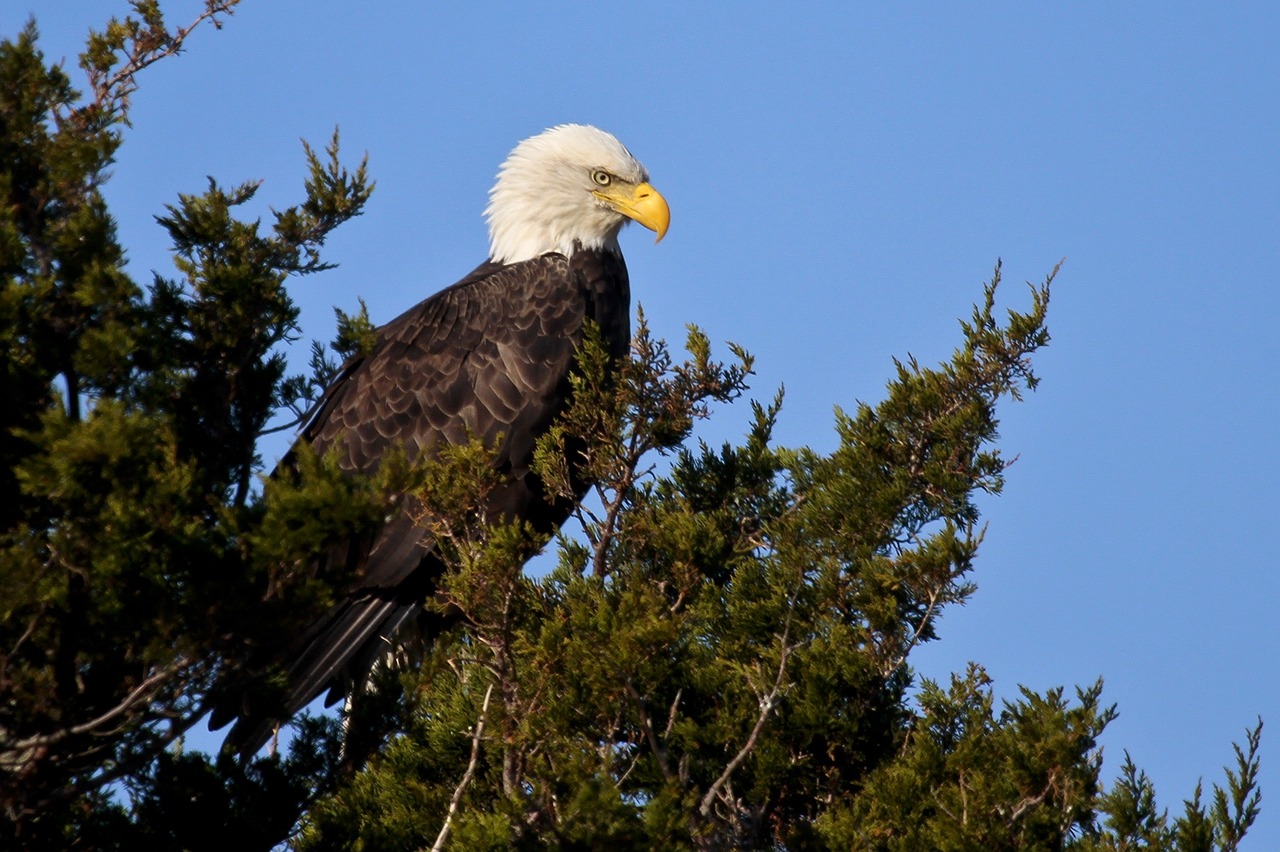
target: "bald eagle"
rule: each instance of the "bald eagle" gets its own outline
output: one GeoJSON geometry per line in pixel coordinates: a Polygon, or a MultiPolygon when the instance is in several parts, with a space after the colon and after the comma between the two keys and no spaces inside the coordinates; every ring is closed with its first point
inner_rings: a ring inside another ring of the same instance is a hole
{"type": "MultiPolygon", "coordinates": [[[[669,225],[669,205],[650,184],[647,171],[614,136],[588,125],[556,126],[520,143],[501,166],[486,211],[490,235],[490,257],[462,280],[426,299],[379,329],[371,352],[345,363],[298,437],[320,452],[338,451],[343,468],[354,473],[371,472],[390,449],[400,447],[412,460],[445,443],[462,444],[477,436],[494,449],[504,484],[492,495],[488,516],[523,520],[548,533],[565,520],[572,506],[547,501],[531,465],[535,443],[566,405],[575,355],[589,321],[597,324],[611,356],[622,359],[629,345],[629,281],[617,238],[627,221],[635,221],[663,237],[669,225]]],[[[426,532],[402,513],[387,520],[368,547],[355,584],[336,606],[272,661],[287,673],[286,719],[327,690],[332,702],[358,682],[419,613],[444,569],[426,532]]],[[[237,717],[225,746],[248,755],[260,750],[282,719],[256,709],[241,696],[218,699],[210,724],[216,728],[237,717]]]]}

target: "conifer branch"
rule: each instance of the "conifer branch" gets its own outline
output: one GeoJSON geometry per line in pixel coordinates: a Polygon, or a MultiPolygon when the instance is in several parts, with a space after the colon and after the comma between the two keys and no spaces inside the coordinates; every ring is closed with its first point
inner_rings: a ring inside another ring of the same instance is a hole
{"type": "Polygon", "coordinates": [[[180,662],[157,671],[145,679],[114,706],[93,719],[47,734],[38,735],[13,742],[9,747],[13,751],[19,752],[51,746],[73,737],[86,734],[107,735],[112,731],[103,730],[106,726],[151,700],[158,686],[174,676],[183,666],[180,662]]]}
{"type": "Polygon", "coordinates": [[[118,118],[128,124],[127,113],[130,97],[138,88],[136,74],[163,58],[179,53],[190,34],[207,20],[217,29],[221,29],[220,15],[232,15],[240,0],[206,0],[205,7],[189,25],[170,31],[165,24],[158,4],[152,0],[133,0],[133,8],[140,18],[127,17],[122,21],[112,19],[103,33],[92,32],[87,50],[81,57],[81,64],[88,75],[94,98],[91,106],[109,120],[118,118]],[[115,68],[120,52],[126,52],[123,64],[115,68]]]}

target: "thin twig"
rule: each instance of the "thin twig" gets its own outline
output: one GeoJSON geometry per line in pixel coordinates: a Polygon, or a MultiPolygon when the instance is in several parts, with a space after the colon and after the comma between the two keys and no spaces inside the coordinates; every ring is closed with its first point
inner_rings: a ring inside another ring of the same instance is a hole
{"type": "Polygon", "coordinates": [[[461,799],[474,774],[478,761],[482,736],[487,719],[487,713],[494,686],[492,682],[488,687],[472,739],[472,746],[470,760],[464,775],[453,793],[443,825],[430,851],[439,852],[443,849],[449,834],[452,820],[460,804],[461,799]]]}
{"type": "MultiPolygon", "coordinates": [[[[207,20],[220,30],[222,22],[216,17],[221,14],[232,15],[240,0],[207,0],[205,9],[187,27],[179,27],[171,34],[167,32],[160,34],[156,44],[142,43],[135,39],[127,59],[123,65],[112,74],[90,71],[90,81],[95,93],[95,104],[104,105],[110,101],[116,101],[122,110],[128,107],[129,96],[139,87],[133,78],[142,70],[163,58],[180,52],[185,41],[200,24],[207,20]]],[[[157,39],[157,33],[150,31],[139,34],[157,39]]]]}
{"type": "Polygon", "coordinates": [[[678,706],[682,696],[683,688],[677,690],[669,711],[668,723],[663,735],[664,739],[669,739],[671,735],[676,721],[678,706]]]}
{"type": "Polygon", "coordinates": [[[161,669],[143,681],[118,704],[102,714],[86,722],[56,731],[50,734],[40,735],[14,742],[8,747],[14,750],[21,750],[52,745],[70,737],[93,732],[120,716],[130,711],[136,706],[150,700],[154,687],[172,677],[181,666],[175,665],[161,669]]]}
{"type": "Polygon", "coordinates": [[[905,647],[901,648],[896,660],[889,660],[889,665],[884,666],[880,676],[887,677],[904,665],[906,660],[910,653],[918,643],[925,630],[931,623],[933,614],[938,605],[943,589],[933,588],[928,595],[928,603],[921,619],[910,638],[906,643],[905,647]]]}
{"type": "Polygon", "coordinates": [[[664,777],[669,780],[672,778],[666,750],[658,739],[649,714],[645,707],[645,702],[628,678],[626,685],[627,692],[636,705],[644,732],[664,777]]]}
{"type": "Polygon", "coordinates": [[[781,648],[779,664],[773,687],[768,694],[759,699],[760,711],[755,724],[747,740],[742,747],[729,762],[722,773],[707,791],[700,803],[699,812],[703,817],[709,817],[715,801],[735,770],[753,750],[763,727],[777,704],[777,700],[783,689],[787,664],[790,654],[796,647],[787,643],[793,610],[789,610],[780,640],[781,648]]]}
{"type": "Polygon", "coordinates": [[[1051,770],[1044,789],[1035,795],[1025,797],[1015,805],[1007,820],[1007,824],[1011,826],[1030,808],[1040,805],[1051,793],[1056,791],[1057,783],[1057,772],[1051,770]]]}

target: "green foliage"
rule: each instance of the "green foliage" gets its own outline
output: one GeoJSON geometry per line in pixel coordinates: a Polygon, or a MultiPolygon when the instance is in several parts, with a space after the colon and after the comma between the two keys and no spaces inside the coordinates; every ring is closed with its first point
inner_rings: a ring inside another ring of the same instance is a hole
{"type": "Polygon", "coordinates": [[[1031,310],[995,318],[998,269],[951,360],[935,369],[900,363],[884,401],[836,418],[840,445],[828,455],[770,445],[782,398],[754,406],[752,428],[738,445],[682,447],[694,421],[743,392],[752,361],[737,348],[729,365],[712,360],[705,336],[691,329],[686,360],[678,363],[641,320],[629,362],[612,366],[597,340],[581,352],[573,406],[539,446],[538,468],[556,496],[571,495],[583,479],[595,484],[577,512],[580,536],[559,538],[559,564],[538,581],[520,574],[529,539],[476,515],[491,476],[482,447],[458,450],[453,472],[437,471],[425,494],[444,495],[423,518],[449,518],[437,535],[466,545],[449,549],[451,569],[440,604],[465,614],[462,628],[436,643],[423,667],[403,675],[407,701],[401,732],[350,781],[311,809],[298,842],[299,848],[816,848],[849,849],[1229,848],[1236,822],[1248,828],[1256,809],[1256,731],[1220,798],[1231,804],[1221,817],[1193,808],[1169,830],[1147,780],[1129,764],[1110,791],[1101,786],[1099,736],[1116,713],[1101,703],[1101,687],[1022,694],[997,710],[990,682],[976,664],[945,689],[927,681],[910,701],[908,655],[918,643],[934,639],[933,625],[946,605],[964,601],[979,540],[975,492],[998,492],[1006,466],[995,447],[997,402],[1036,384],[1028,358],[1049,339],[1044,327],[1049,284],[1031,288],[1031,310]]]}
{"type": "Polygon", "coordinates": [[[1198,784],[1191,799],[1183,802],[1184,812],[1170,824],[1167,813],[1157,807],[1155,787],[1148,777],[1133,764],[1127,753],[1120,774],[1109,791],[1099,797],[1095,806],[1098,813],[1103,816],[1104,830],[1083,835],[1069,845],[1071,849],[1085,852],[1147,849],[1183,852],[1234,852],[1259,813],[1260,793],[1258,786],[1259,761],[1258,756],[1262,726],[1261,721],[1246,733],[1247,749],[1235,744],[1236,766],[1225,770],[1227,789],[1214,785],[1214,804],[1207,813],[1201,802],[1202,785],[1198,784]]]}
{"type": "Polygon", "coordinates": [[[1076,707],[1065,701],[1060,688],[1041,695],[1022,689],[1022,698],[995,714],[989,680],[979,666],[972,665],[964,676],[953,675],[950,688],[944,691],[936,684],[925,680],[918,700],[920,709],[897,756],[872,774],[861,794],[824,815],[817,826],[831,848],[926,849],[1058,849],[1072,831],[1090,831],[1100,759],[1096,738],[1114,717],[1114,709],[1099,706],[1101,685],[1078,691],[1076,707]]]}
{"type": "Polygon", "coordinates": [[[1120,848],[1160,848],[1170,841],[1165,815],[1157,810],[1154,786],[1148,777],[1134,765],[1126,751],[1120,776],[1099,803],[1099,810],[1107,815],[1104,822],[1109,834],[1120,848]]]}

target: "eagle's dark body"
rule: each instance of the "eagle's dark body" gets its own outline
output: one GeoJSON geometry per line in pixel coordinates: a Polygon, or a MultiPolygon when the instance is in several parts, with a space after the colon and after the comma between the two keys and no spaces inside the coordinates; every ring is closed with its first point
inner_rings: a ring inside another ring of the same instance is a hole
{"type": "MultiPolygon", "coordinates": [[[[495,462],[506,483],[492,495],[488,516],[522,519],[548,533],[564,521],[573,506],[567,501],[548,502],[531,465],[535,445],[567,403],[575,355],[589,321],[597,324],[613,357],[622,359],[629,345],[629,282],[622,256],[613,250],[578,249],[567,256],[555,252],[512,264],[488,262],[454,285],[430,297],[380,329],[372,352],[345,365],[298,439],[325,453],[337,447],[342,466],[354,473],[373,471],[387,452],[399,446],[411,460],[445,443],[462,444],[477,436],[496,450],[495,462]]],[[[287,669],[289,695],[282,716],[262,714],[239,699],[225,702],[214,712],[214,725],[239,716],[227,746],[251,754],[265,743],[275,726],[330,688],[332,700],[363,679],[371,665],[385,654],[403,627],[418,615],[443,569],[424,530],[400,513],[390,518],[369,545],[352,550],[363,560],[356,584],[336,607],[295,642],[287,643],[274,662],[287,669]]]]}

